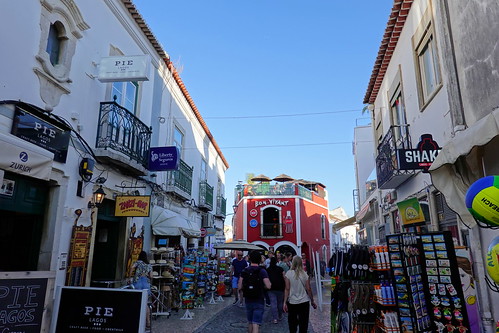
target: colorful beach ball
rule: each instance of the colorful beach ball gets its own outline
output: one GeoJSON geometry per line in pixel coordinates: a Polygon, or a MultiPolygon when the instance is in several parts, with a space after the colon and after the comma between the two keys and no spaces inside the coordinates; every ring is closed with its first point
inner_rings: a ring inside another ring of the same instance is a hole
{"type": "Polygon", "coordinates": [[[499,176],[488,176],[479,179],[471,185],[466,194],[465,201],[467,207],[471,214],[478,220],[492,226],[499,226],[499,176]]]}
{"type": "Polygon", "coordinates": [[[499,236],[497,236],[497,237],[493,239],[488,248],[488,250],[486,256],[486,266],[488,274],[492,279],[494,281],[499,284],[499,236]]]}

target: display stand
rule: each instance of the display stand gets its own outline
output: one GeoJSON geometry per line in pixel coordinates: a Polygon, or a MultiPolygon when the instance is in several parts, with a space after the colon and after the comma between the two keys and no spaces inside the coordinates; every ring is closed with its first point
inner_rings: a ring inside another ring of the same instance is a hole
{"type": "Polygon", "coordinates": [[[194,315],[193,313],[188,310],[190,309],[186,309],[186,311],[182,317],[179,319],[184,320],[192,320],[194,315]]]}
{"type": "Polygon", "coordinates": [[[151,290],[152,304],[152,316],[170,316],[173,302],[173,294],[175,275],[178,270],[175,266],[176,256],[176,251],[172,248],[164,248],[164,247],[157,250],[152,250],[153,258],[151,265],[153,269],[153,274],[151,290]]]}
{"type": "Polygon", "coordinates": [[[220,294],[216,299],[217,302],[224,302],[224,300],[222,296],[220,294]]]}
{"type": "Polygon", "coordinates": [[[217,304],[214,297],[214,292],[210,292],[210,299],[208,303],[209,304],[217,304]]]}

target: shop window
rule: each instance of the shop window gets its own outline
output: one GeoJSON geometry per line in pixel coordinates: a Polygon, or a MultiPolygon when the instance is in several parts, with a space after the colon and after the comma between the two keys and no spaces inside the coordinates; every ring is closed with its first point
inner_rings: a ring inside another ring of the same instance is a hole
{"type": "Polygon", "coordinates": [[[278,237],[282,236],[282,225],[280,217],[280,210],[273,207],[269,207],[263,210],[262,215],[263,219],[261,225],[261,237],[278,237]]]}

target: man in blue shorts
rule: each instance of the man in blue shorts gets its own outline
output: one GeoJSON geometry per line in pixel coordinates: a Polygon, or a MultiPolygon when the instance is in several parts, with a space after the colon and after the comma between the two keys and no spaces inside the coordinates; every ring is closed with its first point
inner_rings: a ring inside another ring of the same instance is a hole
{"type": "Polygon", "coordinates": [[[264,289],[271,289],[271,283],[268,274],[264,267],[260,266],[261,260],[261,253],[255,250],[250,253],[250,266],[242,271],[239,280],[239,289],[242,289],[246,305],[246,313],[249,326],[248,327],[248,333],[258,333],[263,319],[265,297],[264,296],[264,289]]]}
{"type": "MultiPolygon", "coordinates": [[[[232,285],[232,289],[235,296],[235,300],[232,305],[236,305],[239,301],[240,291],[238,287],[238,282],[241,272],[250,264],[245,260],[243,259],[243,255],[241,251],[237,251],[236,253],[236,257],[232,260],[231,267],[232,285]]],[[[243,306],[243,299],[241,295],[241,301],[240,306],[243,306]]]]}

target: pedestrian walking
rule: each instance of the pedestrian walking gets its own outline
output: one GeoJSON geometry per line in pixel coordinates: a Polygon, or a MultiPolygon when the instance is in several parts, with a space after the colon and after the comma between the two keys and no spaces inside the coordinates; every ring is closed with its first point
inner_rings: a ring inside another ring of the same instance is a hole
{"type": "Polygon", "coordinates": [[[248,266],[248,262],[243,259],[243,255],[242,251],[237,251],[236,256],[232,261],[231,264],[232,289],[235,296],[235,301],[234,299],[233,305],[237,305],[241,299],[240,306],[243,306],[243,299],[241,295],[241,291],[239,290],[238,283],[240,276],[241,272],[248,266]]]}
{"type": "Polygon", "coordinates": [[[283,268],[283,269],[285,273],[290,269],[291,265],[292,257],[293,257],[292,253],[288,252],[286,252],[282,257],[282,259],[278,265],[279,267],[283,268]]]}
{"type": "MultiPolygon", "coordinates": [[[[136,262],[132,265],[133,273],[132,282],[135,289],[140,289],[148,291],[148,297],[150,297],[151,293],[152,265],[150,265],[146,251],[141,251],[136,262]]],[[[151,324],[150,319],[150,308],[146,304],[146,332],[150,331],[151,324]]]]}
{"type": "Polygon", "coordinates": [[[283,319],[283,303],[285,284],[285,280],[284,278],[285,274],[283,269],[277,265],[277,261],[275,257],[271,258],[269,267],[267,270],[271,284],[271,288],[268,292],[270,298],[271,310],[274,325],[283,319]]]}
{"type": "Polygon", "coordinates": [[[288,313],[288,323],[290,333],[302,333],[307,332],[309,319],[309,309],[311,304],[314,309],[318,308],[313,297],[308,274],[304,270],[301,256],[295,256],[292,261],[291,269],[285,274],[285,286],[283,310],[288,313]]]}
{"type": "Polygon", "coordinates": [[[267,272],[264,267],[260,266],[261,260],[261,254],[255,250],[250,253],[250,266],[244,269],[241,273],[239,280],[239,284],[238,288],[243,290],[243,294],[246,306],[246,312],[248,323],[248,333],[258,333],[260,330],[260,325],[262,324],[264,309],[264,290],[272,287],[267,272]]]}

